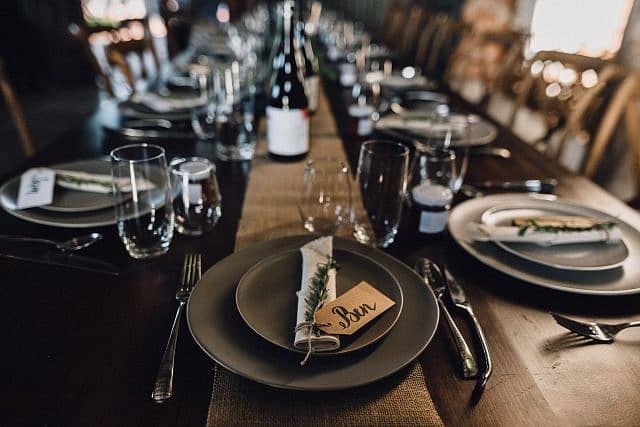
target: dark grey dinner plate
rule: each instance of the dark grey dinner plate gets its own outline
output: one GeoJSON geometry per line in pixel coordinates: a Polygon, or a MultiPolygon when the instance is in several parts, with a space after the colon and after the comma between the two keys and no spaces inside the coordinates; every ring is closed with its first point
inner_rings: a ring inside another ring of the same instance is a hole
{"type": "MultiPolygon", "coordinates": [[[[249,327],[269,342],[286,349],[297,352],[306,353],[293,346],[298,298],[296,293],[300,288],[302,258],[299,250],[291,250],[271,256],[258,263],[241,278],[236,291],[236,304],[240,314],[249,327]]],[[[371,259],[353,252],[341,250],[335,250],[333,255],[339,265],[339,269],[336,279],[337,296],[341,295],[362,281],[366,281],[379,291],[397,303],[379,317],[351,336],[344,335],[340,336],[341,345],[338,350],[317,353],[318,356],[344,354],[358,350],[377,341],[392,329],[398,319],[402,309],[402,292],[399,284],[389,271],[371,259]]]]}
{"type": "MultiPolygon", "coordinates": [[[[71,213],[95,211],[112,207],[116,205],[117,203],[112,193],[97,193],[67,189],[56,185],[53,200],[51,204],[46,206],[42,206],[41,209],[59,212],[67,212],[71,213]]],[[[84,172],[107,175],[111,175],[111,164],[107,157],[102,159],[90,159],[54,165],[52,168],[80,172],[84,172]]]]}
{"type": "Polygon", "coordinates": [[[235,292],[238,281],[256,263],[273,254],[297,249],[317,236],[305,235],[284,238],[260,243],[233,254],[219,262],[206,272],[192,292],[187,309],[187,317],[190,330],[195,340],[205,353],[228,370],[252,380],[275,387],[300,390],[336,390],[360,386],[379,380],[396,372],[411,362],[426,348],[434,334],[438,323],[439,313],[434,294],[412,270],[396,259],[378,250],[350,240],[334,238],[334,250],[344,250],[368,257],[388,270],[399,282],[403,295],[403,307],[396,325],[378,342],[359,351],[335,357],[312,358],[305,366],[300,366],[301,355],[273,345],[263,339],[246,326],[235,306],[235,292]]]}
{"type": "MultiPolygon", "coordinates": [[[[84,210],[72,212],[70,211],[48,210],[40,208],[33,208],[18,210],[16,205],[19,186],[20,175],[6,182],[0,188],[0,204],[5,211],[12,215],[24,220],[45,225],[68,228],[87,228],[110,225],[116,223],[115,212],[112,208],[114,199],[112,195],[99,194],[86,192],[78,192],[70,190],[63,190],[64,196],[54,202],[61,206],[69,207],[71,203],[77,203],[81,200],[80,205],[85,207],[90,206],[95,197],[98,205],[104,205],[99,209],[84,210]],[[82,193],[73,195],[71,200],[68,193],[82,193]]],[[[73,170],[96,170],[104,172],[102,168],[110,164],[101,159],[91,159],[76,162],[57,164],[49,167],[64,169],[77,168],[73,170]],[[88,166],[88,169],[79,169],[80,165],[88,166]],[[92,169],[94,166],[99,169],[92,169]]],[[[60,187],[56,186],[53,194],[57,193],[60,187]]]]}

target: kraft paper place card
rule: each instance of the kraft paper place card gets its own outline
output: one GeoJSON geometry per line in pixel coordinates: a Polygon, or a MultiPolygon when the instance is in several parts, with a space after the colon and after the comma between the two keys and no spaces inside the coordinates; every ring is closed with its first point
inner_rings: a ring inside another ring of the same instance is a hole
{"type": "Polygon", "coordinates": [[[367,282],[363,281],[357,285],[320,309],[316,312],[315,319],[316,323],[320,325],[319,329],[328,334],[332,334],[351,335],[357,331],[396,304],[395,302],[379,291],[367,282]]]}
{"type": "Polygon", "coordinates": [[[55,181],[55,173],[52,169],[46,168],[32,168],[23,173],[20,180],[17,202],[17,209],[23,209],[51,204],[53,200],[53,196],[55,181]]]}

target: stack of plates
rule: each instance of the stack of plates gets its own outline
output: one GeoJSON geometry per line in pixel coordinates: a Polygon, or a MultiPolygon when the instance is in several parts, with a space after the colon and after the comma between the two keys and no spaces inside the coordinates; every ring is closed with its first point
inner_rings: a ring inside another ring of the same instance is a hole
{"type": "Polygon", "coordinates": [[[516,278],[545,287],[575,293],[597,295],[618,295],[640,293],[640,264],[636,261],[640,256],[640,232],[628,224],[601,211],[572,203],[550,196],[532,196],[509,194],[502,194],[466,201],[455,208],[450,215],[449,229],[454,239],[470,254],[487,265],[516,278]],[[483,242],[474,241],[467,235],[467,225],[474,222],[495,225],[510,225],[514,218],[540,216],[579,216],[592,218],[602,221],[614,221],[622,234],[622,241],[611,243],[602,242],[583,244],[569,244],[546,246],[528,243],[483,242]]]}
{"type": "MultiPolygon", "coordinates": [[[[27,221],[45,225],[69,228],[86,228],[110,225],[115,223],[115,209],[116,201],[112,194],[105,194],[70,190],[56,186],[54,190],[54,199],[50,205],[34,208],[18,210],[16,206],[20,179],[19,175],[5,183],[0,189],[0,205],[10,214],[27,221]]],[[[109,160],[105,159],[92,159],[52,165],[51,168],[90,173],[111,175],[111,168],[109,160]]]]}
{"type": "Polygon", "coordinates": [[[371,383],[394,373],[415,359],[426,347],[436,330],[439,312],[434,294],[412,270],[394,258],[380,251],[353,241],[334,238],[334,255],[341,266],[337,279],[337,293],[340,295],[364,279],[397,303],[394,306],[351,337],[341,336],[341,347],[335,351],[314,354],[306,366],[299,366],[303,356],[293,345],[297,300],[296,292],[300,287],[301,264],[300,247],[316,236],[304,235],[264,242],[233,254],[218,263],[205,273],[192,292],[188,305],[188,322],[193,337],[203,350],[218,363],[233,372],[255,381],[275,387],[300,390],[337,390],[371,383]]]}

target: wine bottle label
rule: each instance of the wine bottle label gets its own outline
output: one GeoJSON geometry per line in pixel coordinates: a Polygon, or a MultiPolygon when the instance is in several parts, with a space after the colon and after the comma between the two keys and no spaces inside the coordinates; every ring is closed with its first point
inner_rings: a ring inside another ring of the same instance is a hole
{"type": "Polygon", "coordinates": [[[266,108],[267,124],[267,135],[268,151],[276,155],[285,156],[296,156],[308,152],[309,148],[309,122],[308,111],[305,109],[284,110],[269,106],[266,108]]]}
{"type": "Polygon", "coordinates": [[[319,75],[313,75],[305,79],[305,91],[308,99],[309,109],[312,112],[317,110],[318,103],[319,81],[319,75]]]}

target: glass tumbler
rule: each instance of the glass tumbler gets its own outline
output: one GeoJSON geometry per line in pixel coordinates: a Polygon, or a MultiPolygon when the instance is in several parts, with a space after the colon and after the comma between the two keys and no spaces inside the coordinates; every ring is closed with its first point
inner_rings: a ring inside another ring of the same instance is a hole
{"type": "Polygon", "coordinates": [[[226,161],[234,161],[251,160],[255,152],[256,139],[255,118],[255,86],[252,76],[252,71],[247,68],[241,69],[240,64],[235,60],[227,67],[220,69],[215,69],[213,73],[213,86],[216,109],[215,117],[216,155],[219,159],[226,161]]]}
{"type": "Polygon", "coordinates": [[[357,220],[354,226],[354,236],[359,242],[385,248],[393,242],[397,233],[401,218],[403,204],[407,188],[409,161],[409,150],[403,144],[391,141],[378,140],[364,142],[360,151],[357,173],[357,179],[367,217],[363,220],[357,220]]]}
{"type": "Polygon", "coordinates": [[[207,159],[196,157],[191,158],[176,158],[171,161],[170,166],[174,198],[173,204],[175,213],[176,230],[182,234],[196,236],[212,230],[222,215],[221,205],[222,200],[216,176],[215,166],[207,159]]]}
{"type": "Polygon", "coordinates": [[[349,222],[351,211],[351,192],[349,170],[344,162],[331,158],[310,159],[306,164],[303,175],[300,201],[298,206],[304,228],[309,231],[328,235],[336,233],[340,227],[349,222]]]}
{"type": "Polygon", "coordinates": [[[116,210],[117,227],[119,235],[131,257],[141,259],[162,255],[168,251],[173,236],[174,224],[174,214],[172,206],[170,180],[164,150],[159,146],[147,144],[130,144],[115,149],[110,153],[116,210]]]}

